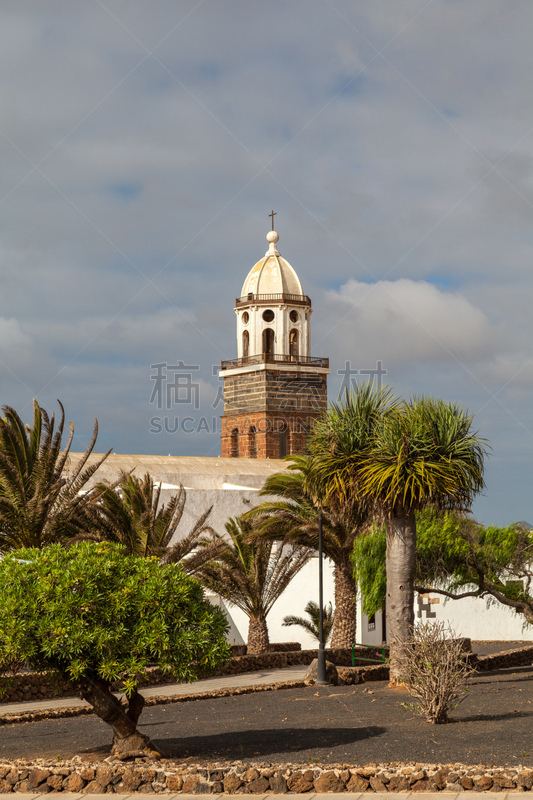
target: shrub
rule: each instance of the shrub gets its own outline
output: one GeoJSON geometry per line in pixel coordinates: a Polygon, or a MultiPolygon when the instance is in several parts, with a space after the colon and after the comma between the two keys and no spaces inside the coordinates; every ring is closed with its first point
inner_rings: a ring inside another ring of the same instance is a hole
{"type": "Polygon", "coordinates": [[[145,701],[138,691],[139,681],[151,663],[157,663],[160,669],[179,681],[194,681],[200,673],[217,669],[230,654],[225,637],[227,625],[224,613],[204,599],[200,583],[184,574],[178,565],[160,565],[156,559],[128,555],[124,547],[115,544],[84,542],[68,548],[56,544],[40,549],[23,549],[7,555],[0,564],[0,675],[25,664],[39,671],[53,669],[74,682],[81,695],[113,730],[113,755],[124,757],[152,754],[157,750],[136,728],[145,701]],[[128,700],[125,706],[111,693],[111,684],[119,679],[128,700]]]}
{"type": "Polygon", "coordinates": [[[443,623],[423,624],[415,627],[409,640],[398,641],[400,654],[400,675],[410,695],[416,702],[409,706],[425,717],[426,721],[433,724],[440,724],[448,722],[448,712],[456,708],[465,698],[467,681],[472,671],[463,651],[461,639],[457,639],[451,628],[443,623]]]}

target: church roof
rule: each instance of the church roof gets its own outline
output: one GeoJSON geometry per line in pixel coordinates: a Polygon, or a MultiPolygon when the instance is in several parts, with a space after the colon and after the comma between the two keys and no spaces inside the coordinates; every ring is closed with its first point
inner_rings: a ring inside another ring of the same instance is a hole
{"type": "Polygon", "coordinates": [[[300,281],[294,269],[280,254],[276,247],[279,237],[276,231],[270,231],[266,237],[269,244],[269,249],[263,258],[254,265],[243,284],[241,296],[245,296],[251,293],[255,295],[286,294],[302,296],[303,292],[300,281]]]}
{"type": "MultiPolygon", "coordinates": [[[[111,453],[89,482],[89,486],[100,481],[115,481],[122,471],[129,472],[133,470],[135,475],[142,478],[147,471],[155,481],[161,481],[165,484],[175,486],[181,484],[188,488],[209,489],[221,489],[239,487],[261,488],[267,477],[288,468],[288,464],[284,460],[237,458],[167,456],[148,455],[123,455],[111,453]]],[[[70,452],[65,472],[68,472],[82,458],[83,454],[70,452]]],[[[87,467],[96,462],[102,456],[94,453],[89,457],[87,467]]]]}

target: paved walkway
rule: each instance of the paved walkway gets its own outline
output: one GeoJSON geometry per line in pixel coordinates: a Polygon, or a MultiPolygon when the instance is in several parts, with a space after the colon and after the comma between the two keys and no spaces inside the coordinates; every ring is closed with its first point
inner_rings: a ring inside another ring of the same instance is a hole
{"type": "MultiPolygon", "coordinates": [[[[140,690],[145,698],[187,695],[194,695],[204,692],[209,692],[227,688],[236,688],[297,680],[302,680],[307,670],[307,666],[298,665],[282,669],[267,670],[222,677],[200,680],[194,683],[161,685],[149,688],[145,687],[140,690]]],[[[63,698],[13,703],[0,704],[0,716],[7,714],[17,714],[76,706],[89,705],[78,697],[63,697],[63,698]]]]}

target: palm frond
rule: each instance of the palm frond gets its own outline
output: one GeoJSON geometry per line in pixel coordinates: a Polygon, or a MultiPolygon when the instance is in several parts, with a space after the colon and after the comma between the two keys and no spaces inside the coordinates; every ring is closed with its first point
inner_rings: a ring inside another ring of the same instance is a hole
{"type": "MultiPolygon", "coordinates": [[[[320,641],[320,607],[315,601],[309,601],[305,608],[305,613],[308,615],[309,619],[292,615],[284,616],[282,626],[292,626],[296,625],[301,627],[309,633],[314,638],[320,641]]],[[[323,628],[324,644],[327,644],[332,634],[334,621],[334,612],[331,602],[323,608],[323,628]]]]}
{"type": "MultiPolygon", "coordinates": [[[[10,406],[3,406],[3,414],[0,418],[0,551],[29,546],[39,547],[55,541],[67,541],[79,533],[86,523],[85,508],[88,499],[81,493],[94,472],[106,458],[107,454],[85,471],[77,470],[74,476],[65,475],[65,465],[69,455],[73,434],[72,423],[65,445],[62,445],[65,421],[64,407],[59,402],[61,413],[58,422],[34,401],[32,425],[25,425],[16,411],[10,406]]],[[[82,465],[88,460],[96,441],[97,429],[95,424],[92,440],[81,460],[82,465]]]]}
{"type": "MultiPolygon", "coordinates": [[[[242,518],[230,519],[226,525],[227,538],[215,537],[216,543],[220,548],[214,559],[208,560],[198,568],[196,574],[204,585],[250,616],[266,617],[272,606],[286,588],[291,579],[299,572],[312,555],[310,550],[292,545],[278,546],[273,542],[252,537],[252,522],[242,518]]],[[[200,548],[207,548],[213,545],[213,539],[200,540],[200,548]]]]}

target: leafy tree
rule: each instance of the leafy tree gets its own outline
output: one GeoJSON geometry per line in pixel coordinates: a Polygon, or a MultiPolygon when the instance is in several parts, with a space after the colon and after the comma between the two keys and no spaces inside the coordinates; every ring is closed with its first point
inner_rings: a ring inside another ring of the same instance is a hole
{"type": "Polygon", "coordinates": [[[443,515],[427,514],[422,521],[422,547],[418,558],[415,589],[421,593],[434,592],[455,599],[472,596],[485,598],[490,597],[524,615],[526,622],[533,625],[533,535],[524,523],[515,523],[505,527],[490,526],[484,527],[470,518],[450,513],[443,515]]]}
{"type": "MultiPolygon", "coordinates": [[[[308,619],[292,615],[284,616],[282,626],[290,626],[297,625],[301,627],[320,643],[320,607],[315,601],[309,601],[305,608],[305,612],[308,616],[308,619]]],[[[323,608],[323,631],[324,643],[326,645],[333,631],[334,613],[331,602],[323,608]]]]}
{"type": "Polygon", "coordinates": [[[491,526],[484,527],[470,517],[449,512],[441,514],[426,512],[419,517],[418,528],[421,533],[415,580],[415,590],[422,593],[433,592],[455,599],[472,596],[485,598],[490,597],[522,614],[529,624],[533,624],[533,535],[524,523],[514,523],[505,527],[491,526]]]}
{"type": "Polygon", "coordinates": [[[180,681],[194,681],[199,672],[216,668],[227,658],[229,650],[225,640],[226,622],[222,611],[204,600],[200,584],[173,564],[162,566],[154,559],[128,555],[123,547],[109,543],[82,542],[67,548],[57,544],[40,549],[25,549],[6,555],[0,565],[0,674],[27,664],[38,670],[55,669],[76,684],[81,695],[113,730],[112,755],[122,758],[157,754],[157,750],[147,737],[137,730],[137,723],[144,704],[138,685],[149,664],[153,662],[180,681]],[[119,680],[129,701],[124,706],[111,692],[111,684],[119,680]]]}
{"type": "Polygon", "coordinates": [[[56,428],[54,415],[50,416],[35,400],[32,426],[25,425],[15,410],[7,405],[3,407],[4,417],[0,416],[0,552],[26,547],[41,547],[51,542],[66,541],[86,528],[87,496],[81,492],[109,453],[104,455],[88,467],[87,462],[96,442],[98,427],[96,422],[89,447],[74,468],[69,471],[69,453],[74,433],[72,422],[66,443],[62,450],[65,419],[63,407],[60,402],[61,416],[56,428]]]}
{"type": "Polygon", "coordinates": [[[386,568],[387,580],[387,618],[391,642],[391,682],[395,683],[400,678],[396,642],[408,641],[414,621],[414,574],[416,550],[416,511],[429,507],[445,509],[467,510],[474,495],[483,488],[483,463],[486,452],[485,442],[472,429],[473,417],[457,405],[426,396],[399,403],[386,388],[374,389],[367,385],[354,394],[346,396],[344,402],[333,407],[312,438],[314,452],[318,449],[321,474],[330,485],[329,493],[338,492],[346,497],[353,493],[362,504],[369,503],[384,518],[387,532],[386,568]]]}
{"type": "MultiPolygon", "coordinates": [[[[493,598],[523,614],[528,623],[533,624],[533,535],[524,523],[514,523],[504,527],[492,526],[484,527],[468,516],[451,512],[438,512],[428,509],[416,514],[417,542],[414,588],[419,593],[437,593],[453,599],[468,597],[493,598]]],[[[354,561],[359,579],[365,613],[371,615],[381,608],[386,596],[385,560],[386,556],[386,529],[377,527],[358,539],[354,546],[354,561]]]]}
{"type": "MultiPolygon", "coordinates": [[[[267,616],[272,607],[294,577],[311,557],[311,550],[290,545],[278,546],[271,541],[256,538],[251,540],[252,523],[242,518],[230,519],[226,525],[229,540],[215,535],[215,539],[222,545],[216,558],[201,565],[196,574],[204,585],[244,612],[249,617],[249,625],[247,645],[248,653],[258,654],[268,652],[269,644],[267,616]]],[[[211,547],[211,540],[200,541],[201,547],[211,547]]]]}
{"type": "Polygon", "coordinates": [[[370,618],[385,607],[386,595],[386,530],[384,526],[374,525],[355,540],[353,550],[354,573],[357,577],[361,595],[361,604],[363,612],[370,618]]]}
{"type": "Polygon", "coordinates": [[[157,556],[163,564],[179,562],[186,573],[194,574],[201,563],[215,556],[220,547],[215,541],[206,547],[197,548],[199,537],[206,533],[215,534],[208,522],[212,507],[207,510],[196,520],[187,536],[172,545],[171,542],[183,517],[186,501],[186,491],[182,485],[166,505],[160,504],[161,484],[155,483],[148,472],[141,478],[123,472],[115,484],[99,482],[91,492],[91,522],[90,531],[83,533],[80,538],[112,541],[124,545],[128,553],[144,557],[157,556]]]}
{"type": "Polygon", "coordinates": [[[254,535],[272,541],[286,542],[314,550],[318,550],[318,506],[323,510],[323,553],[334,563],[335,591],[335,613],[331,643],[331,647],[348,647],[355,641],[356,619],[355,599],[357,590],[350,558],[354,541],[364,522],[365,516],[359,505],[351,498],[340,498],[333,494],[327,501],[325,490],[315,476],[313,459],[305,456],[291,456],[288,470],[268,477],[259,495],[274,496],[279,499],[265,501],[246,514],[246,518],[254,520],[257,527],[254,535]]]}

